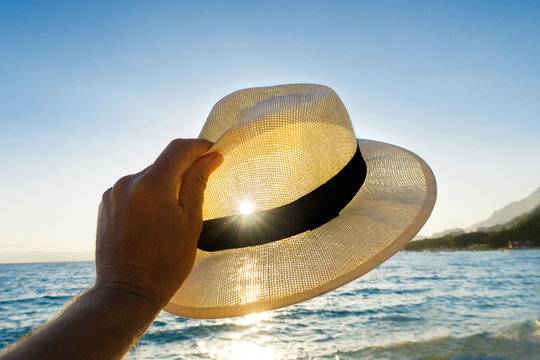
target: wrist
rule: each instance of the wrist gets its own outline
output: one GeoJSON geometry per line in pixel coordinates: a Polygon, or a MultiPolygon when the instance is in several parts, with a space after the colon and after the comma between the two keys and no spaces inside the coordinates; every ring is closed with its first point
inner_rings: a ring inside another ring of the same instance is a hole
{"type": "Polygon", "coordinates": [[[90,296],[109,305],[118,307],[121,311],[136,308],[139,314],[145,314],[152,318],[156,317],[166,304],[143,294],[135,289],[131,289],[127,286],[123,286],[118,284],[111,284],[97,283],[86,293],[90,296]]]}
{"type": "Polygon", "coordinates": [[[176,276],[165,273],[160,273],[147,264],[146,266],[136,265],[129,263],[122,263],[106,261],[100,261],[97,259],[96,263],[97,277],[94,287],[101,289],[109,289],[122,291],[155,303],[163,308],[174,294],[180,285],[176,280],[176,276]]]}

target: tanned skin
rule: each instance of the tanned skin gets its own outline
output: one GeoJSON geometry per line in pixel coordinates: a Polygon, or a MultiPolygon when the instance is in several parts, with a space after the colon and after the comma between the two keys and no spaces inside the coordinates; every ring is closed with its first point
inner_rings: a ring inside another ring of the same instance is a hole
{"type": "Polygon", "coordinates": [[[206,140],[178,139],[171,142],[152,165],[137,174],[125,176],[103,194],[98,216],[96,248],[96,266],[97,276],[95,284],[76,298],[54,319],[13,345],[0,356],[0,360],[25,359],[121,359],[145,331],[187,277],[194,263],[197,242],[202,229],[202,211],[203,195],[209,175],[220,165],[224,158],[218,153],[205,154],[212,144],[206,140]]]}

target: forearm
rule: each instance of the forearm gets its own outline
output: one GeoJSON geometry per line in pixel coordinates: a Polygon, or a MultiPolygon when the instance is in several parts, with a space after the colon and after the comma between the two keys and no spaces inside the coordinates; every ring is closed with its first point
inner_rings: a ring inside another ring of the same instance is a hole
{"type": "Polygon", "coordinates": [[[62,312],[59,316],[44,327],[39,329],[23,342],[16,344],[6,353],[0,357],[1,360],[22,359],[118,359],[122,357],[146,330],[161,310],[161,306],[151,301],[126,292],[114,289],[94,287],[82,294],[62,312]]]}

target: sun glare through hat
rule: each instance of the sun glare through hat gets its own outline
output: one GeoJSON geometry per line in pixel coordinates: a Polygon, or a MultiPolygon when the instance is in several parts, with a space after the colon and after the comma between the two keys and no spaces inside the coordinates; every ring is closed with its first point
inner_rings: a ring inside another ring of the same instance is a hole
{"type": "Polygon", "coordinates": [[[201,318],[218,318],[238,316],[274,309],[304,301],[337,288],[361,276],[379,265],[405,246],[421,228],[432,211],[436,196],[435,179],[428,165],[414,153],[390,144],[357,138],[346,110],[336,93],[326,86],[310,84],[294,84],[241,90],[228,95],[214,106],[199,136],[215,143],[209,151],[218,151],[225,157],[222,165],[209,177],[203,208],[203,227],[192,272],[164,310],[184,317],[201,318]]]}

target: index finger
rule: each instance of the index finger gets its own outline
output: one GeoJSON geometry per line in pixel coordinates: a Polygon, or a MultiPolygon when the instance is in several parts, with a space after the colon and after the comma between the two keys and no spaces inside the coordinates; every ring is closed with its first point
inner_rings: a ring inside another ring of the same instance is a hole
{"type": "Polygon", "coordinates": [[[214,144],[209,141],[201,139],[176,139],[171,141],[145,173],[146,176],[150,177],[154,180],[172,188],[178,192],[180,185],[182,176],[189,166],[192,160],[201,156],[214,144]]]}

